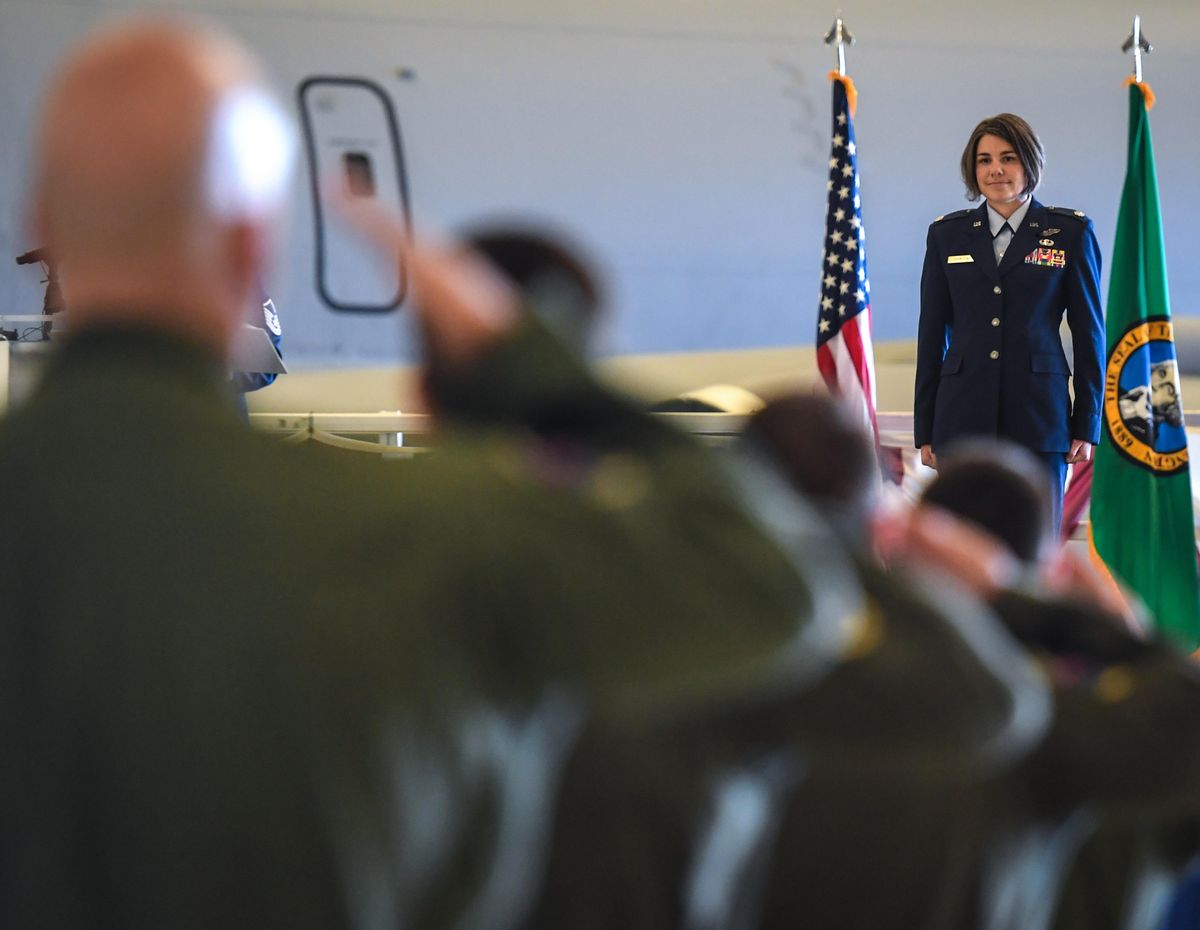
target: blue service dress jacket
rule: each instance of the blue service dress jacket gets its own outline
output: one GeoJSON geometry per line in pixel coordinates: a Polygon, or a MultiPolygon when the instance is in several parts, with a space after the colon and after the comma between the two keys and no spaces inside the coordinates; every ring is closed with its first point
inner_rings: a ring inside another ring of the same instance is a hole
{"type": "Polygon", "coordinates": [[[932,444],[935,454],[957,439],[972,435],[1003,436],[1037,452],[1068,452],[1072,438],[1098,443],[1102,402],[1104,327],[1099,292],[1101,257],[1092,222],[1079,211],[1045,206],[1034,200],[997,266],[986,205],[942,216],[930,226],[922,276],[914,407],[914,445],[932,444]],[[1067,386],[1071,372],[1059,334],[1064,312],[1072,335],[1074,358],[1074,404],[1067,386]]]}

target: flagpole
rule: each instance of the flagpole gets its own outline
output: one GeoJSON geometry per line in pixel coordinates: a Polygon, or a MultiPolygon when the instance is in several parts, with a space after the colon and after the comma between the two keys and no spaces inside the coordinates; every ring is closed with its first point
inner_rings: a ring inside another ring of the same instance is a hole
{"type": "Polygon", "coordinates": [[[828,73],[832,83],[832,128],[827,195],[826,232],[822,258],[822,274],[817,326],[817,365],[823,380],[833,394],[842,397],[858,414],[878,445],[875,375],[871,325],[870,285],[867,267],[854,122],[857,94],[853,81],[846,73],[846,47],[855,41],[839,12],[824,41],[837,51],[837,68],[828,73]]]}
{"type": "Polygon", "coordinates": [[[1200,580],[1197,575],[1196,544],[1188,451],[1173,329],[1160,201],[1148,113],[1155,99],[1142,73],[1142,57],[1152,50],[1136,16],[1131,34],[1121,50],[1134,53],[1133,73],[1127,78],[1129,115],[1127,166],[1116,226],[1106,310],[1105,400],[1101,413],[1103,428],[1095,460],[1091,490],[1090,534],[1092,550],[1117,577],[1144,601],[1160,633],[1191,654],[1200,644],[1200,580]],[[1150,397],[1150,409],[1121,404],[1139,392],[1150,397]]]}
{"type": "Polygon", "coordinates": [[[1140,15],[1134,15],[1132,31],[1121,47],[1123,53],[1128,53],[1132,50],[1134,58],[1133,78],[1135,83],[1143,84],[1143,54],[1147,55],[1153,52],[1153,48],[1141,30],[1141,24],[1140,15]]]}
{"type": "Polygon", "coordinates": [[[837,71],[840,76],[846,76],[846,61],[845,50],[847,46],[855,44],[855,38],[845,25],[839,8],[833,25],[826,35],[824,41],[826,45],[834,45],[836,49],[837,61],[837,71]]]}

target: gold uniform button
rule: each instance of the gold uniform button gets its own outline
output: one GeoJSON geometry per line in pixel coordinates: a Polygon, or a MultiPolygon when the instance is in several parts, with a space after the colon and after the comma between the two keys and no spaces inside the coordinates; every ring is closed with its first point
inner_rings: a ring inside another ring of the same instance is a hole
{"type": "Polygon", "coordinates": [[[998,359],[1000,354],[998,350],[993,350],[989,353],[989,357],[993,360],[998,359]]]}
{"type": "Polygon", "coordinates": [[[999,285],[995,285],[993,289],[994,294],[999,295],[1002,293],[1002,289],[999,285]]]}
{"type": "Polygon", "coordinates": [[[999,318],[993,318],[991,321],[991,325],[994,327],[999,327],[1001,322],[999,318]]]}

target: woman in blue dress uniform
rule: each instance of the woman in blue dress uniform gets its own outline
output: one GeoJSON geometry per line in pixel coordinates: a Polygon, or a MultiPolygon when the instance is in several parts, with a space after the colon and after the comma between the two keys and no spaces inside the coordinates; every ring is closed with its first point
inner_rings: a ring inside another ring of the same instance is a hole
{"type": "Polygon", "coordinates": [[[1092,223],[1081,211],[1044,206],[1033,198],[1044,164],[1044,151],[1036,134],[1024,120],[1011,113],[984,119],[973,131],[962,156],[961,169],[969,199],[985,198],[981,206],[939,217],[929,228],[922,279],[915,390],[914,438],[924,463],[936,468],[937,458],[961,438],[974,435],[1002,436],[1027,447],[1044,461],[1051,476],[1054,527],[1059,526],[1067,464],[1089,460],[1099,437],[1102,399],[1104,327],[1099,292],[1100,254],[1092,223]],[[1074,403],[1068,388],[1071,370],[1059,335],[1064,313],[1071,333],[1074,357],[1074,403]]]}

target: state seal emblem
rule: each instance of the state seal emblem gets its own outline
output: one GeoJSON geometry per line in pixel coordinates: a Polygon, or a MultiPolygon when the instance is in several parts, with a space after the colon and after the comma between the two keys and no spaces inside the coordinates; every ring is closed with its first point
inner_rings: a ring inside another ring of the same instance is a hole
{"type": "Polygon", "coordinates": [[[1104,398],[1104,417],[1107,431],[1119,453],[1142,468],[1161,474],[1173,474],[1187,468],[1188,458],[1172,325],[1168,316],[1146,318],[1131,324],[1115,343],[1107,359],[1104,398]]]}

